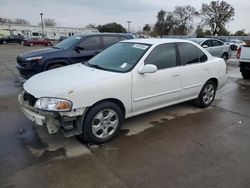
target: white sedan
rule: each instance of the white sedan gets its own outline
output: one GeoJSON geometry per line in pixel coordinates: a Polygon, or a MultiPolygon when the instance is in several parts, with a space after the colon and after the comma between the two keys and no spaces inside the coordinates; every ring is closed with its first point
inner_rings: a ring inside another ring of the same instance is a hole
{"type": "Polygon", "coordinates": [[[52,70],[41,73],[30,78],[24,85],[24,89],[23,93],[19,95],[19,101],[26,116],[36,124],[47,127],[49,133],[54,133],[61,129],[66,137],[77,135],[81,138],[93,143],[103,143],[109,141],[117,135],[124,119],[157,109],[190,100],[194,100],[196,105],[200,107],[208,107],[213,101],[217,90],[224,86],[226,79],[226,65],[223,59],[214,57],[197,44],[186,40],[166,39],[136,39],[119,42],[108,48],[93,58],[89,61],[52,70]]]}

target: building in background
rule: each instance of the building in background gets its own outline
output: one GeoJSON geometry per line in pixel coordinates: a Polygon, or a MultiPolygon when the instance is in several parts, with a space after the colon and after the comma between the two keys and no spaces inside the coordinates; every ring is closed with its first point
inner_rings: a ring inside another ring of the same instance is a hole
{"type": "MultiPolygon", "coordinates": [[[[0,36],[15,35],[21,35],[25,37],[42,37],[42,28],[41,26],[27,25],[18,25],[12,24],[0,23],[0,36]]],[[[62,36],[67,36],[67,37],[75,35],[80,34],[91,32],[99,32],[97,29],[93,28],[85,28],[67,27],[49,26],[45,26],[44,29],[44,34],[47,38],[56,40],[60,38],[62,36]]]]}

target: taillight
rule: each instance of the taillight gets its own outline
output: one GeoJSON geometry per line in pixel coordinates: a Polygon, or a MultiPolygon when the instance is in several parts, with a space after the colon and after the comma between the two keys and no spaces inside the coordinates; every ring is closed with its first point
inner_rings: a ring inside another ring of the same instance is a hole
{"type": "Polygon", "coordinates": [[[241,50],[242,47],[239,47],[237,51],[237,58],[239,59],[240,58],[241,50]]]}

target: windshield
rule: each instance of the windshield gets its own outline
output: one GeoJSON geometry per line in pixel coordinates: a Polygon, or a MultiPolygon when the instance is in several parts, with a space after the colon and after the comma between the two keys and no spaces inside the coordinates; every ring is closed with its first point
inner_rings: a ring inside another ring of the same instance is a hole
{"type": "Polygon", "coordinates": [[[189,38],[191,39],[187,39],[189,40],[196,43],[200,45],[204,40],[205,39],[197,38],[189,38]]]}
{"type": "Polygon", "coordinates": [[[64,49],[68,49],[69,48],[74,44],[80,40],[82,38],[79,36],[74,36],[70,37],[60,42],[53,47],[64,49]]]}
{"type": "Polygon", "coordinates": [[[88,63],[90,66],[94,66],[101,69],[117,72],[126,72],[132,69],[137,63],[147,50],[148,49],[150,45],[146,44],[145,44],[121,42],[113,45],[91,59],[88,63]]]}

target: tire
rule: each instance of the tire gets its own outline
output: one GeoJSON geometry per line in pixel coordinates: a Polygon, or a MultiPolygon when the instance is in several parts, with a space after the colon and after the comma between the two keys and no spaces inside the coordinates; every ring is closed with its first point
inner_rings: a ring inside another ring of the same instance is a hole
{"type": "Polygon", "coordinates": [[[31,46],[34,46],[34,44],[32,43],[28,44],[31,46]]]}
{"type": "Polygon", "coordinates": [[[1,42],[5,45],[7,44],[7,41],[5,41],[1,42]]]}
{"type": "Polygon", "coordinates": [[[84,141],[87,141],[91,143],[98,144],[104,143],[109,141],[116,137],[119,132],[121,126],[123,121],[123,114],[119,106],[112,102],[103,102],[96,105],[89,110],[86,115],[85,118],[83,125],[83,133],[79,138],[84,141]]]}
{"type": "Polygon", "coordinates": [[[250,79],[250,71],[243,71],[241,72],[242,74],[243,79],[250,79]]]}
{"type": "Polygon", "coordinates": [[[210,80],[206,82],[200,92],[198,98],[194,101],[197,106],[201,108],[205,108],[209,106],[210,106],[213,101],[216,94],[216,84],[211,80],[210,80]]]}
{"type": "Polygon", "coordinates": [[[58,68],[63,66],[65,65],[59,64],[52,64],[51,66],[50,64],[46,70],[50,70],[58,68]]]}
{"type": "Polygon", "coordinates": [[[225,63],[228,59],[228,54],[227,53],[223,53],[221,57],[221,58],[225,60],[225,63]]]}
{"type": "Polygon", "coordinates": [[[48,43],[47,46],[51,46],[51,43],[48,43]]]}
{"type": "Polygon", "coordinates": [[[19,42],[21,43],[19,44],[24,45],[24,42],[22,41],[19,42]]]}

